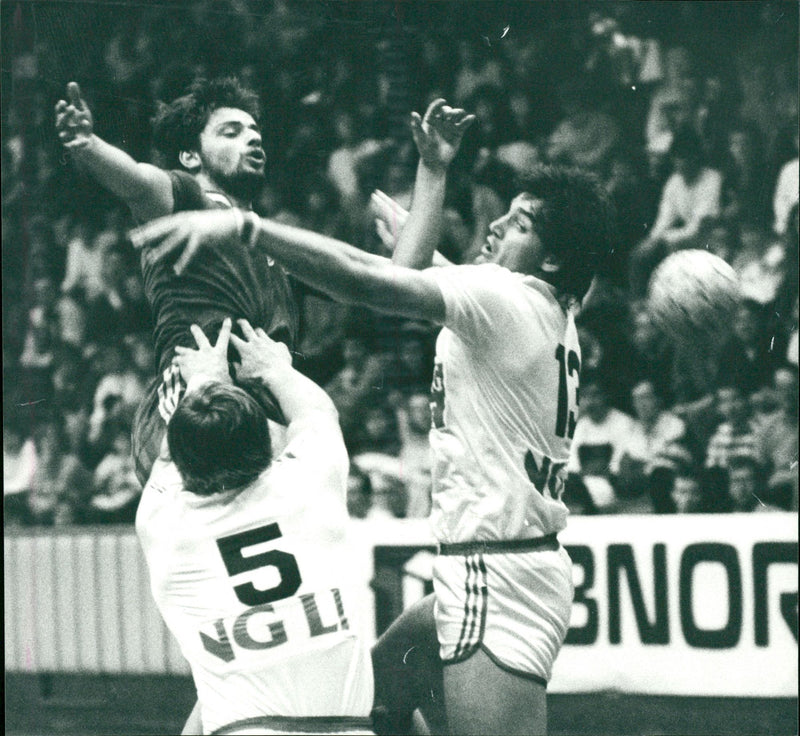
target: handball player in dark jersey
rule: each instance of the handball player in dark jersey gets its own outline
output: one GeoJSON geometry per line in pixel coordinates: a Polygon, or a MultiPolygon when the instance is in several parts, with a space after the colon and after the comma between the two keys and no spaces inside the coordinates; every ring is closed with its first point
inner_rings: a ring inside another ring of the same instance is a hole
{"type": "MultiPolygon", "coordinates": [[[[73,161],[126,203],[138,224],[172,213],[187,210],[226,208],[248,209],[263,185],[266,159],[259,127],[259,100],[254,93],[242,87],[235,78],[196,81],[183,96],[162,107],[154,118],[154,145],[168,162],[169,170],[139,162],[95,135],[92,115],[76,83],[67,85],[67,99],[56,103],[56,129],[62,144],[70,151],[73,161]]],[[[248,249],[238,237],[216,249],[205,249],[194,258],[190,252],[172,261],[153,263],[144,255],[141,260],[145,292],[152,311],[157,373],[133,423],[133,449],[138,477],[144,485],[159,451],[166,424],[185,388],[172,361],[175,346],[192,347],[191,324],[196,324],[214,340],[224,318],[245,319],[293,349],[299,320],[290,282],[282,268],[257,249],[248,249]]],[[[282,420],[276,403],[273,419],[282,420]]]]}

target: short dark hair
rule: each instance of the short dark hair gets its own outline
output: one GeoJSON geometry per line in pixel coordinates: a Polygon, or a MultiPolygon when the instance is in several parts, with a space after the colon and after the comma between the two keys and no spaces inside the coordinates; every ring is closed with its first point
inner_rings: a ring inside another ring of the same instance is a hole
{"type": "Polygon", "coordinates": [[[688,126],[683,126],[675,132],[670,148],[670,157],[673,159],[677,158],[688,159],[700,162],[704,157],[703,141],[699,134],[692,128],[688,126]]]}
{"type": "Polygon", "coordinates": [[[613,205],[597,178],[587,172],[560,166],[540,166],[521,175],[517,182],[518,190],[542,201],[544,206],[534,214],[534,225],[546,252],[552,254],[560,264],[560,270],[548,276],[548,281],[562,291],[578,299],[584,298],[595,274],[607,267],[615,245],[615,219],[613,205]]]}
{"type": "Polygon", "coordinates": [[[223,491],[242,488],[255,480],[271,463],[272,453],[267,414],[261,402],[241,387],[212,381],[185,395],[178,406],[169,423],[167,433],[170,454],[180,473],[186,490],[196,494],[206,496],[223,491]]]}
{"type": "Polygon", "coordinates": [[[227,107],[243,110],[259,122],[261,112],[259,99],[256,93],[244,87],[235,76],[209,80],[201,78],[194,81],[189,87],[186,94],[176,99],[169,104],[162,104],[152,121],[153,125],[153,141],[156,148],[163,157],[165,167],[176,168],[180,166],[179,155],[182,151],[198,150],[199,144],[199,137],[206,125],[212,112],[219,108],[227,107]]]}

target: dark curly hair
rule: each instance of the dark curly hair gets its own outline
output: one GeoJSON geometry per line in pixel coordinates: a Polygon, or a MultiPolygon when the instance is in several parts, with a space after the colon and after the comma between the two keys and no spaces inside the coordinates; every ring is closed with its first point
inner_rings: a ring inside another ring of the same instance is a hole
{"type": "Polygon", "coordinates": [[[551,254],[561,266],[557,272],[548,275],[547,280],[563,292],[579,300],[583,299],[595,274],[606,269],[616,244],[614,207],[597,178],[580,170],[557,166],[541,166],[522,174],[516,182],[519,191],[542,201],[543,205],[533,216],[534,226],[546,253],[551,254]]]}
{"type": "Polygon", "coordinates": [[[228,490],[241,489],[254,481],[269,465],[273,458],[267,416],[264,406],[258,399],[242,388],[218,382],[210,382],[183,397],[166,428],[170,454],[178,469],[187,491],[204,496],[228,490]]]}
{"type": "Polygon", "coordinates": [[[252,116],[258,124],[261,115],[260,102],[256,93],[246,88],[234,76],[212,80],[198,79],[192,83],[185,94],[167,105],[162,103],[157,113],[152,120],[154,145],[163,158],[164,165],[169,168],[180,168],[179,155],[182,151],[198,150],[199,145],[199,137],[206,125],[212,112],[218,108],[227,107],[243,110],[252,116]]]}

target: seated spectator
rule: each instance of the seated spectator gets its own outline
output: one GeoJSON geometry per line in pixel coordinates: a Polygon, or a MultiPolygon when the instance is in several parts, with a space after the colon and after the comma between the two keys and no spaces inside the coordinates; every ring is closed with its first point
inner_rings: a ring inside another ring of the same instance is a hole
{"type": "Polygon", "coordinates": [[[646,239],[634,248],[631,257],[630,285],[634,296],[639,297],[645,294],[650,273],[665,256],[680,249],[692,246],[705,218],[719,216],[722,177],[719,171],[705,166],[702,143],[696,133],[687,127],[677,132],[670,149],[673,171],[662,191],[657,217],[646,239]]]}
{"type": "Polygon", "coordinates": [[[721,211],[723,216],[729,219],[735,219],[767,225],[769,210],[768,193],[771,185],[765,178],[764,153],[761,144],[761,136],[755,125],[746,121],[737,121],[727,130],[726,153],[723,168],[722,203],[721,211]]]}
{"type": "Polygon", "coordinates": [[[435,336],[427,325],[413,322],[403,322],[397,331],[393,343],[393,355],[387,371],[387,381],[392,391],[396,391],[403,397],[418,392],[427,393],[430,387],[435,341],[435,336]]]}
{"type": "Polygon", "coordinates": [[[629,489],[617,488],[620,460],[629,449],[630,439],[633,433],[633,420],[629,415],[611,407],[606,389],[599,376],[584,373],[581,384],[581,412],[575,429],[567,473],[580,476],[589,493],[596,508],[600,513],[614,511],[618,503],[618,492],[623,494],[629,489]]]}
{"type": "Polygon", "coordinates": [[[661,449],[655,457],[647,477],[647,484],[652,510],[656,514],[674,513],[676,508],[672,494],[675,478],[680,475],[697,478],[698,474],[696,461],[685,441],[674,441],[661,449]]]}
{"type": "Polygon", "coordinates": [[[727,383],[716,390],[717,410],[721,420],[711,438],[706,452],[705,467],[727,469],[732,457],[747,457],[760,465],[762,460],[756,429],[753,425],[751,412],[748,400],[741,387],[733,383],[727,383]]]}
{"type": "Polygon", "coordinates": [[[135,466],[131,452],[131,436],[130,425],[125,422],[118,422],[111,433],[111,450],[103,458],[95,469],[93,479],[93,493],[86,504],[84,511],[84,520],[88,523],[134,523],[142,488],[135,473],[135,466]]]}
{"type": "Polygon", "coordinates": [[[590,90],[579,82],[569,82],[559,91],[563,117],[549,137],[546,145],[545,156],[549,162],[575,166],[600,172],[608,161],[612,151],[620,137],[620,127],[612,116],[601,110],[590,106],[590,90]]]}
{"type": "Polygon", "coordinates": [[[378,453],[396,457],[400,454],[401,442],[397,417],[394,409],[387,399],[371,404],[363,408],[360,418],[353,430],[348,448],[352,454],[367,453],[378,453]]]}
{"type": "Polygon", "coordinates": [[[768,473],[763,494],[770,503],[787,510],[796,510],[798,494],[798,375],[797,366],[786,364],[774,370],[772,387],[776,400],[777,406],[771,414],[763,417],[755,425],[761,453],[767,465],[768,473]]]}
{"type": "Polygon", "coordinates": [[[687,123],[694,118],[697,101],[696,82],[694,78],[693,61],[687,47],[676,46],[667,50],[664,56],[663,77],[651,95],[645,130],[646,150],[650,157],[661,157],[667,155],[673,142],[673,137],[678,125],[687,123]]]}
{"type": "Polygon", "coordinates": [[[3,490],[3,518],[5,527],[31,524],[31,515],[29,509],[29,499],[35,479],[37,460],[34,442],[23,429],[23,424],[18,418],[6,416],[3,423],[3,444],[4,452],[3,471],[4,475],[3,490]]]}
{"type": "Polygon", "coordinates": [[[125,335],[151,329],[149,311],[138,271],[120,245],[114,245],[105,249],[103,253],[101,272],[102,291],[87,303],[87,310],[89,325],[88,337],[90,341],[104,344],[117,342],[122,339],[125,335]]]}
{"type": "Polygon", "coordinates": [[[719,370],[724,376],[724,380],[731,381],[741,388],[745,395],[749,395],[770,382],[776,358],[771,350],[771,336],[766,333],[763,316],[763,308],[759,303],[752,300],[745,299],[737,310],[733,320],[733,334],[721,347],[717,360],[719,370]]]}
{"type": "Polygon", "coordinates": [[[668,410],[663,409],[661,399],[656,392],[655,387],[651,381],[644,380],[635,385],[631,393],[635,419],[633,423],[633,436],[626,457],[643,464],[642,472],[650,474],[656,460],[666,447],[684,438],[686,429],[683,421],[668,410]]]}
{"type": "Polygon", "coordinates": [[[361,471],[368,474],[372,491],[370,508],[364,518],[371,520],[381,520],[405,518],[407,513],[408,503],[408,493],[402,478],[402,467],[399,459],[380,452],[367,452],[352,456],[352,463],[361,471]]]}
{"type": "Polygon", "coordinates": [[[728,477],[728,489],[731,505],[731,512],[746,512],[781,511],[778,507],[770,505],[763,500],[760,493],[762,475],[757,464],[750,457],[732,457],[727,471],[728,477]]]}
{"type": "Polygon", "coordinates": [[[783,164],[778,177],[773,198],[773,230],[779,235],[785,234],[789,223],[789,216],[793,207],[798,204],[798,189],[800,185],[800,160],[797,155],[798,147],[798,132],[795,126],[793,141],[795,157],[783,164]]]}
{"type": "Polygon", "coordinates": [[[100,297],[104,290],[102,271],[105,251],[116,244],[119,236],[112,230],[103,229],[95,233],[87,222],[78,221],[73,224],[70,238],[67,244],[66,269],[64,278],[61,284],[61,292],[68,294],[75,294],[80,298],[88,302],[100,297]]]}
{"type": "Polygon", "coordinates": [[[704,511],[704,499],[700,480],[696,474],[684,470],[675,473],[671,483],[670,496],[675,513],[698,513],[704,511]]]}
{"type": "Polygon", "coordinates": [[[371,403],[385,391],[384,381],[388,359],[381,354],[370,354],[371,336],[365,333],[358,324],[353,324],[343,342],[342,351],[344,363],[340,369],[324,387],[337,409],[345,441],[351,441],[364,407],[371,403]]]}
{"type": "Polygon", "coordinates": [[[398,410],[398,420],[402,444],[399,457],[401,462],[402,477],[408,492],[408,506],[406,516],[410,518],[427,518],[431,508],[432,478],[432,459],[429,441],[429,434],[431,426],[431,412],[429,395],[424,392],[416,392],[407,396],[398,410]]]}
{"type": "Polygon", "coordinates": [[[357,519],[366,519],[372,506],[372,487],[369,475],[353,463],[351,463],[347,483],[347,506],[349,517],[357,519]]]}
{"type": "Polygon", "coordinates": [[[75,512],[82,504],[83,499],[91,490],[91,474],[69,447],[64,431],[63,422],[59,416],[44,421],[34,429],[34,440],[36,455],[36,467],[29,499],[29,508],[33,523],[47,525],[72,523],[75,519],[75,512]]]}

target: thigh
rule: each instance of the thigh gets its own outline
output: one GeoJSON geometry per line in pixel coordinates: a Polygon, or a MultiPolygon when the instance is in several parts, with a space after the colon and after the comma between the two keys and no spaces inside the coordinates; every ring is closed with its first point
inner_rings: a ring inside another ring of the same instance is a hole
{"type": "Polygon", "coordinates": [[[466,660],[446,665],[444,669],[444,689],[447,720],[451,734],[499,734],[535,736],[547,733],[546,688],[541,683],[503,669],[496,664],[484,650],[480,649],[466,660]]]}
{"type": "Polygon", "coordinates": [[[373,714],[377,733],[413,733],[412,714],[418,708],[433,733],[446,733],[443,699],[442,668],[434,618],[434,596],[429,595],[403,612],[380,638],[373,648],[372,654],[375,682],[375,705],[373,714]]]}

